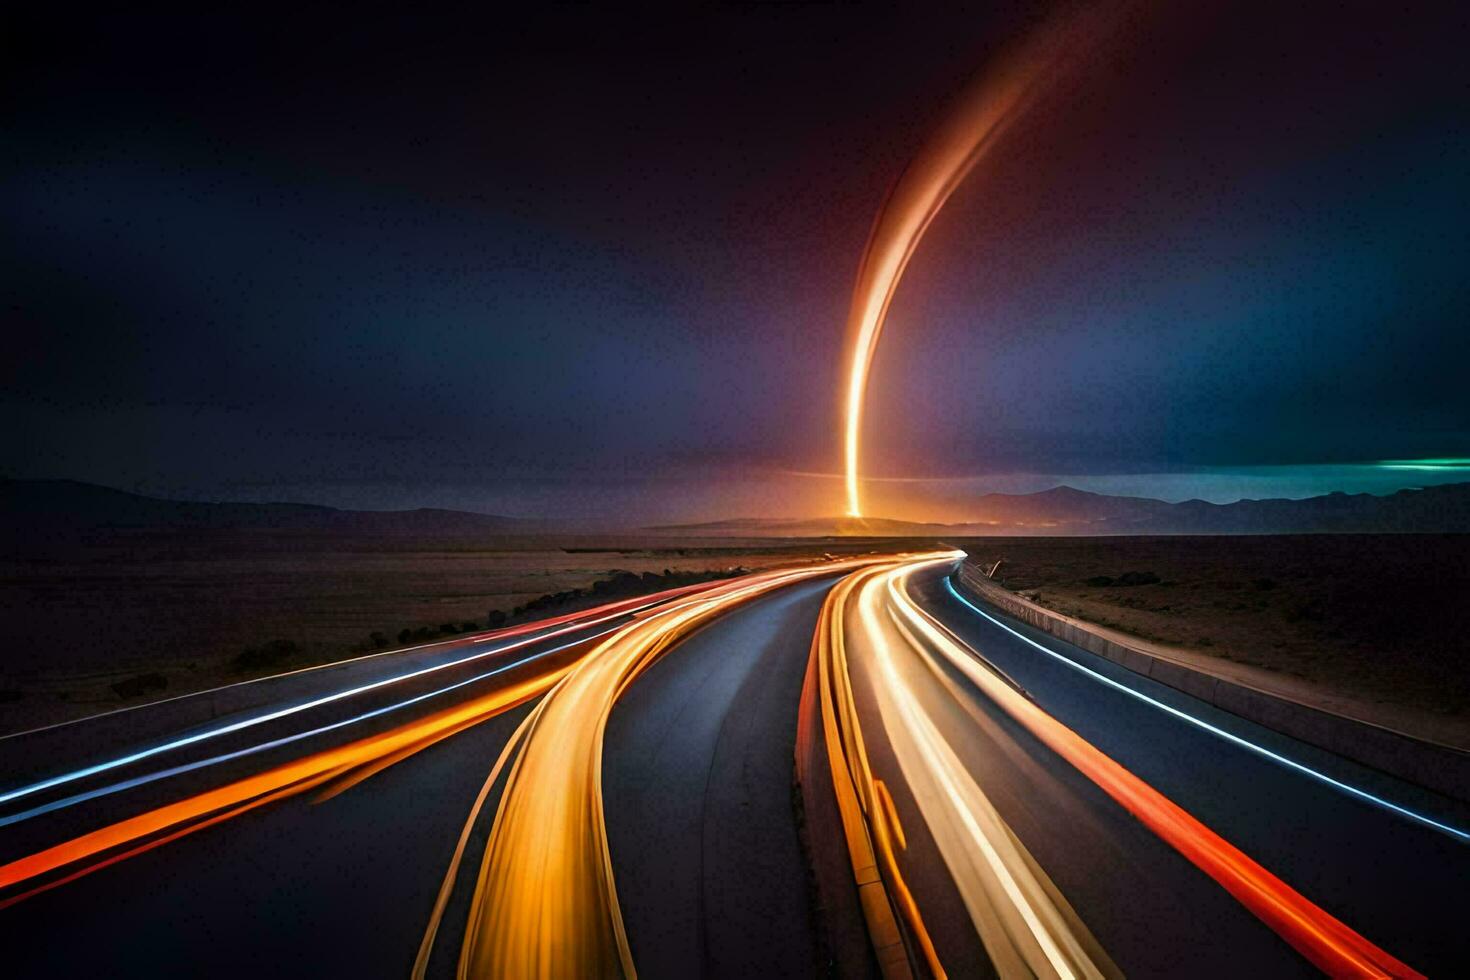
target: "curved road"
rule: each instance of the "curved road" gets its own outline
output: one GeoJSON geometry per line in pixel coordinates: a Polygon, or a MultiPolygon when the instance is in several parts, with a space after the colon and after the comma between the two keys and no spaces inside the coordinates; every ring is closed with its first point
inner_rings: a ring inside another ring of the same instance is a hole
{"type": "Polygon", "coordinates": [[[838,964],[878,972],[871,949],[833,951],[831,938],[867,935],[862,911],[832,894],[868,881],[867,928],[903,940],[888,974],[1140,976],[1299,976],[1357,961],[1388,975],[1458,975],[1470,964],[1462,901],[1470,870],[1467,808],[1249,724],[1013,621],[955,592],[949,555],[899,561],[876,558],[754,576],[602,608],[558,621],[279,679],[203,702],[186,700],[0,743],[0,917],[8,942],[6,975],[407,975],[452,976],[458,964],[519,963],[514,972],[613,972],[631,966],[647,977],[824,975],[838,964]],[[813,874],[799,833],[792,765],[804,682],[812,710],[830,712],[822,787],[854,786],[853,822],[810,816],[807,840],[853,856],[843,875],[813,874]]]}
{"type": "Polygon", "coordinates": [[[874,782],[884,783],[908,840],[896,858],[896,873],[911,890],[940,963],[957,975],[983,975],[1011,954],[1043,972],[1064,963],[1083,975],[1182,976],[1289,976],[1352,972],[1350,957],[1377,958],[1378,975],[1458,975],[1470,964],[1462,898],[1470,873],[1467,808],[1243,721],[1014,621],[959,594],[949,579],[954,563],[941,561],[867,581],[842,608],[845,662],[857,724],[874,782]],[[997,873],[979,840],[1003,849],[1019,842],[1007,873],[997,873]]]}
{"type": "MultiPolygon", "coordinates": [[[[1461,897],[1470,879],[1470,841],[1412,821],[1159,708],[1164,704],[1264,749],[1460,829],[1470,828],[1468,809],[1253,724],[963,599],[939,572],[916,584],[916,598],[959,638],[1028,691],[1039,706],[1329,912],[1422,973],[1444,977],[1464,970],[1470,958],[1461,897]],[[1153,700],[1136,698],[1036,649],[1035,643],[1153,700]]],[[[1018,733],[1011,743],[1038,766],[987,758],[983,746],[971,740],[970,749],[1000,808],[1062,889],[1087,916],[1102,942],[1130,975],[1286,976],[1313,970],[1211,881],[1139,828],[1124,811],[1068,767],[1059,765],[1018,733]],[[1055,815],[1040,813],[1039,800],[1047,800],[1055,815]]]]}
{"type": "Polygon", "coordinates": [[[809,977],[819,966],[819,943],[812,918],[813,905],[793,809],[791,769],[797,708],[810,638],[830,580],[792,588],[711,625],[658,664],[624,698],[613,713],[605,745],[603,785],[610,848],[622,909],[639,973],[649,977],[809,977]]]}

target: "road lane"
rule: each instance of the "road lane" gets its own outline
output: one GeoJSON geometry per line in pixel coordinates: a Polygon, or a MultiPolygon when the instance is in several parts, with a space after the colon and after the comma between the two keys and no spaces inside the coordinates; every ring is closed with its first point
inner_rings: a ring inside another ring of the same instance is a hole
{"type": "Polygon", "coordinates": [[[375,693],[401,689],[422,680],[426,689],[441,685],[457,671],[462,676],[478,668],[524,658],[627,621],[634,614],[680,595],[710,587],[703,584],[621,601],[567,615],[467,637],[364,656],[234,684],[0,738],[0,757],[7,778],[0,788],[0,806],[14,811],[10,804],[93,778],[208,746],[242,733],[237,745],[259,740],[254,730],[283,720],[276,730],[290,730],[297,716],[320,714],[318,709],[354,705],[375,693]]]}
{"type": "Polygon", "coordinates": [[[503,743],[531,706],[526,704],[435,746],[337,797],[315,806],[306,795],[270,806],[124,862],[0,912],[0,929],[7,937],[5,974],[15,977],[105,976],[316,977],[328,976],[403,977],[408,974],[428,913],[468,808],[503,743]]]}
{"type": "MultiPolygon", "coordinates": [[[[1437,976],[1460,972],[1470,960],[1470,938],[1463,929],[1461,898],[1470,875],[1470,845],[1455,837],[1388,811],[1249,751],[1102,684],[1041,653],[1017,637],[1016,632],[1101,671],[1101,659],[985,609],[1009,630],[980,615],[954,596],[937,573],[916,584],[915,594],[945,626],[1024,687],[1040,706],[1332,913],[1422,972],[1437,976]]],[[[1348,782],[1461,827],[1469,825],[1464,807],[1256,726],[1110,664],[1117,680],[1288,757],[1312,764],[1348,782]]],[[[1099,895],[1090,905],[1117,905],[1117,896],[1099,895]]]]}
{"type": "MultiPolygon", "coordinates": [[[[373,776],[367,785],[314,804],[327,789],[347,785],[348,771],[316,791],[239,815],[223,826],[182,819],[161,848],[157,832],[134,838],[145,851],[111,864],[119,849],[97,851],[101,862],[77,861],[0,891],[0,901],[20,903],[0,910],[8,934],[12,925],[37,939],[13,958],[21,974],[152,972],[155,958],[177,973],[260,973],[274,954],[296,951],[264,972],[310,975],[336,961],[357,964],[365,974],[403,975],[409,966],[429,905],[479,782],[526,708],[488,699],[561,670],[650,602],[644,598],[491,637],[352,664],[344,698],[331,697],[322,672],[303,672],[271,683],[284,699],[160,736],[159,719],[134,714],[146,734],[141,742],[87,747],[88,724],[73,725],[64,742],[101,760],[127,760],[17,794],[0,812],[0,861],[17,859],[202,793],[251,780],[299,760],[415,728],[462,705],[490,703],[490,715],[467,716],[471,727],[439,728],[453,737],[432,746],[412,737],[397,751],[355,771],[373,776]],[[239,960],[218,964],[221,937],[249,951],[239,960]],[[364,951],[315,956],[318,943],[364,951]],[[64,942],[79,929],[100,944],[64,942]],[[69,796],[90,797],[58,810],[46,810],[69,796]],[[358,942],[365,925],[372,938],[358,942]],[[96,872],[68,881],[79,870],[96,872]]],[[[46,782],[69,772],[73,752],[60,759],[41,757],[27,770],[46,782]]],[[[98,718],[98,730],[111,734],[121,717],[98,718]]],[[[188,705],[182,700],[158,707],[165,713],[188,705]]],[[[490,813],[498,802],[498,787],[488,802],[490,813]]],[[[40,733],[54,745],[56,733],[40,733]]]]}
{"type": "MultiPolygon", "coordinates": [[[[906,578],[912,611],[964,644],[944,656],[921,622],[879,605],[844,614],[853,702],[866,744],[868,820],[881,820],[897,873],[921,910],[924,935],[951,975],[985,976],[999,963],[1047,974],[1158,976],[1313,975],[1301,946],[1160,830],[1126,810],[1096,775],[1018,720],[991,668],[1025,690],[1033,704],[1284,882],[1385,952],[1430,975],[1455,975],[1470,958],[1470,940],[1458,926],[1470,847],[1453,836],[1351,796],[1109,687],[1030,645],[1063,643],[975,610],[948,589],[938,566],[906,578]]],[[[493,785],[460,864],[516,885],[488,914],[567,893],[555,879],[490,875],[487,849],[506,784],[534,777],[552,805],[598,814],[617,913],[633,963],[644,976],[810,976],[820,956],[804,859],[796,834],[791,785],[797,704],[818,612],[836,577],[750,578],[647,618],[600,644],[608,663],[593,671],[584,648],[564,654],[592,686],[565,701],[519,778],[512,772],[493,785]],[[594,746],[590,774],[562,787],[566,759],[594,746]],[[589,727],[588,704],[606,720],[589,727]]],[[[545,701],[497,711],[438,743],[403,742],[410,756],[322,803],[316,792],[274,803],[0,911],[11,944],[7,975],[404,975],[409,969],[471,803],[514,728],[545,701]]],[[[459,677],[471,683],[422,706],[88,801],[0,829],[0,856],[190,790],[249,775],[301,753],[334,751],[348,738],[409,728],[492,691],[506,679],[471,680],[468,665],[361,694],[360,711],[459,677]]],[[[1465,817],[1456,805],[1269,733],[1070,648],[1066,655],[1314,767],[1454,825],[1465,817]]],[[[472,870],[452,892],[427,975],[454,973],[469,923],[486,921],[472,870]]],[[[209,753],[343,719],[345,702],[332,702],[210,739],[209,753]]],[[[139,770],[132,764],[13,800],[4,814],[139,770]]],[[[555,912],[537,914],[538,942],[576,942],[555,912]]],[[[531,820],[513,852],[532,854],[540,822],[531,820]]],[[[509,672],[519,678],[543,669],[532,661],[509,672]]],[[[192,745],[167,762],[198,758],[192,745]]],[[[551,649],[552,639],[517,654],[551,649]]]]}
{"type": "MultiPolygon", "coordinates": [[[[1463,838],[1241,746],[1243,738],[1267,738],[1272,750],[1294,758],[1302,747],[1234,720],[1210,718],[1233,731],[1228,739],[1182,719],[1177,710],[1195,710],[1183,694],[1169,711],[1089,677],[954,597],[945,586],[945,567],[927,569],[886,575],[886,587],[853,588],[858,600],[840,602],[835,671],[849,670],[867,758],[854,773],[887,784],[895,803],[893,821],[869,803],[866,820],[877,841],[886,822],[902,826],[909,839],[885,877],[891,894],[910,888],[943,964],[976,974],[976,936],[988,959],[1030,955],[1015,937],[1035,934],[1040,951],[1061,949],[1067,933],[1046,940],[1047,882],[1030,898],[1022,881],[1032,860],[1125,973],[1140,976],[1310,975],[1312,961],[1332,970],[1383,969],[1396,976],[1455,974],[1467,962],[1457,900],[1468,871],[1463,838]],[[1023,850],[1009,886],[977,865],[987,836],[999,854],[1013,837],[1023,850]],[[999,820],[995,830],[983,830],[990,809],[999,820]],[[957,930],[967,908],[974,926],[957,930]],[[1008,907],[1020,914],[1007,925],[1008,907]]],[[[1455,824],[1454,806],[1343,763],[1302,752],[1301,761],[1343,780],[1363,776],[1374,793],[1455,824]]],[[[1053,951],[1030,965],[1066,975],[1053,951]]]]}
{"type": "Polygon", "coordinates": [[[471,975],[552,977],[633,972],[636,968],[621,913],[607,837],[601,787],[605,728],[618,699],[671,649],[718,619],[775,592],[863,566],[873,559],[857,559],[753,574],[661,608],[597,646],[542,700],[516,755],[475,886],[475,896],[461,964],[471,975]]]}
{"type": "Polygon", "coordinates": [[[830,580],[795,587],[732,613],[701,631],[656,665],[624,696],[611,716],[605,743],[603,790],[610,848],[626,928],[640,975],[647,977],[809,977],[817,968],[818,949],[805,864],[798,839],[792,799],[792,767],[796,713],[810,637],[830,580]]]}
{"type": "MultiPolygon", "coordinates": [[[[1124,975],[1150,977],[1313,976],[1316,972],[1283,941],[1209,878],[1117,804],[1092,781],[1056,755],[962,676],[934,669],[943,662],[920,655],[904,642],[892,645],[904,686],[998,815],[1006,831],[1014,835],[1124,975]]],[[[943,962],[973,962],[980,955],[971,936],[954,927],[967,919],[944,860],[923,859],[906,863],[922,908],[929,910],[943,962]]],[[[868,669],[869,658],[855,655],[860,709],[877,703],[874,687],[882,681],[868,669]]],[[[895,794],[908,833],[934,836],[909,795],[895,794]]],[[[886,746],[875,753],[874,769],[897,785],[909,785],[897,760],[886,746]]],[[[872,729],[884,730],[876,717],[872,729]]]]}
{"type": "Polygon", "coordinates": [[[0,739],[0,907],[14,899],[16,872],[8,863],[108,825],[351,740],[375,737],[450,706],[539,677],[549,679],[599,639],[654,607],[714,587],[714,583],[701,583],[488,633],[274,676],[0,739]]]}
{"type": "Polygon", "coordinates": [[[451,734],[458,726],[484,720],[543,690],[610,627],[603,625],[573,636],[555,635],[484,661],[478,654],[431,676],[413,677],[354,696],[268,720],[244,730],[222,732],[218,738],[172,748],[167,758],[144,759],[14,801],[6,808],[0,850],[0,884],[9,887],[0,902],[13,901],[15,889],[46,880],[51,866],[66,873],[68,864],[102,852],[97,839],[105,833],[115,847],[226,807],[240,804],[316,773],[327,775],[349,762],[363,772],[433,738],[451,734]]]}
{"type": "MultiPolygon", "coordinates": [[[[202,753],[282,741],[290,743],[98,796],[55,811],[41,812],[5,829],[4,844],[12,886],[0,899],[15,899],[19,888],[56,883],[79,865],[59,863],[31,878],[32,836],[49,841],[106,820],[135,824],[156,803],[169,811],[180,792],[245,784],[325,757],[320,788],[243,813],[223,826],[172,818],[96,850],[101,869],[0,910],[6,926],[29,938],[7,964],[18,975],[146,973],[316,975],[326,972],[400,976],[408,972],[462,825],[487,771],[521,720],[539,712],[545,700],[482,715],[456,715],[501,690],[543,677],[571,677],[563,666],[634,653],[652,663],[687,634],[760,596],[830,572],[806,570],[713,587],[718,597],[707,602],[693,593],[645,619],[621,622],[629,646],[597,641],[563,653],[565,635],[541,639],[506,658],[506,676],[476,679],[484,658],[352,693],[353,707],[335,698],[284,713],[274,704],[243,716],[257,721],[228,731],[211,722],[210,735],[17,795],[5,813],[108,786],[108,780],[155,774],[154,765],[190,765],[202,753]],[[403,717],[343,718],[339,715],[407,696],[413,702],[403,717]],[[329,760],[387,738],[393,751],[367,755],[356,771],[329,760]],[[142,848],[117,864],[106,863],[132,840],[142,848]],[[460,686],[446,692],[423,687],[455,678],[460,686]],[[435,719],[462,717],[471,724],[446,727],[435,719]],[[454,737],[425,745],[418,732],[454,737]],[[350,783],[359,770],[373,775],[364,787],[350,783]],[[153,848],[164,830],[166,846],[153,848]]],[[[786,787],[777,810],[790,832],[790,743],[733,724],[721,751],[747,741],[751,751],[734,751],[765,785],[786,787]]],[[[451,896],[428,975],[453,973],[473,905],[462,889],[451,896]]],[[[491,789],[480,819],[470,825],[464,862],[479,864],[508,784],[504,777],[491,789]]],[[[799,686],[799,666],[810,625],[772,625],[770,636],[796,643],[787,678],[799,686]]],[[[779,862],[788,880],[804,881],[792,831],[779,862]]],[[[790,707],[784,728],[794,728],[794,693],[788,706],[775,703],[753,716],[772,720],[790,707]]],[[[747,699],[761,704],[766,689],[752,677],[747,699]]],[[[735,783],[716,790],[735,792],[734,807],[751,802],[735,783]]],[[[715,848],[709,862],[741,857],[715,848]]],[[[199,818],[220,812],[212,802],[199,808],[199,818]]],[[[239,800],[271,799],[242,789],[239,800]]],[[[557,723],[554,740],[572,729],[557,723]]],[[[622,685],[599,696],[616,699],[622,685]]]]}

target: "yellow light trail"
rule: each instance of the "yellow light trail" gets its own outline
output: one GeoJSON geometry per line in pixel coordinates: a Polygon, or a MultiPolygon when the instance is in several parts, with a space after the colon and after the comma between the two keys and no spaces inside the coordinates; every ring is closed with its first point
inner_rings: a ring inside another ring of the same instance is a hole
{"type": "MultiPolygon", "coordinates": [[[[895,659],[895,650],[909,650],[970,713],[972,695],[947,677],[939,659],[970,681],[976,690],[1213,880],[1311,962],[1332,976],[1419,978],[1420,974],[1325,911],[1020,693],[937,621],[909,593],[907,581],[921,569],[955,559],[910,560],[853,576],[853,588],[833,590],[828,603],[845,604],[857,592],[854,636],[847,640],[875,669],[874,695],[885,735],[985,945],[1002,976],[1112,976],[1117,971],[975,785],[907,683],[895,659]]],[[[840,604],[832,618],[840,626],[844,610],[840,604]]]]}
{"type": "MultiPolygon", "coordinates": [[[[853,574],[830,594],[816,651],[827,745],[861,894],[864,878],[882,888],[875,876],[865,875],[859,865],[870,861],[869,848],[881,859],[887,892],[929,974],[945,975],[916,903],[903,880],[893,842],[904,846],[896,812],[885,786],[871,774],[848,672],[848,618],[856,619],[858,651],[877,667],[872,689],[881,728],[990,959],[1001,977],[1110,978],[1122,975],[1067,902],[1001,818],[920,703],[897,663],[897,651],[908,647],[909,638],[881,617],[891,581],[914,566],[904,561],[853,574]],[[865,848],[861,828],[852,830],[858,820],[869,828],[872,843],[865,848]],[[843,801],[843,786],[852,786],[855,803],[843,801]]],[[[909,976],[908,964],[886,950],[877,937],[892,935],[882,904],[865,897],[863,904],[886,977],[909,976]]]]}
{"type": "MultiPolygon", "coordinates": [[[[28,882],[74,863],[101,858],[100,862],[68,877],[67,881],[113,862],[107,852],[130,845],[142,845],[127,854],[140,853],[160,842],[147,840],[154,835],[169,832],[168,841],[214,824],[221,815],[235,816],[261,804],[299,794],[340,776],[353,784],[389,765],[542,694],[570,669],[570,665],[543,666],[529,676],[506,682],[493,691],[389,731],[317,753],[125,819],[0,866],[0,889],[28,882]]],[[[34,891],[5,898],[0,908],[30,896],[34,891]]]]}
{"type": "MultiPolygon", "coordinates": [[[[594,637],[561,648],[556,662],[530,661],[506,665],[516,669],[487,693],[384,732],[303,757],[207,791],[134,815],[0,866],[0,892],[13,886],[30,885],[28,890],[0,898],[0,909],[265,805],[326,785],[317,802],[328,799],[429,747],[541,695],[569,672],[571,664],[594,648],[594,637]],[[80,865],[61,876],[36,882],[71,865],[80,865]]],[[[560,624],[568,631],[626,615],[636,615],[650,603],[676,599],[713,588],[708,582],[626,600],[500,632],[499,636],[513,636],[560,624]]],[[[540,635],[542,641],[558,634],[553,632],[540,635]]]]}
{"type": "MultiPolygon", "coordinates": [[[[665,606],[604,641],[549,692],[531,715],[508,775],[479,871],[459,962],[459,977],[636,976],[636,972],[618,904],[604,821],[601,787],[602,744],[607,720],[621,694],[672,646],[714,618],[745,602],[795,583],[856,568],[874,559],[862,559],[754,575],[665,606]]],[[[438,924],[431,922],[426,946],[438,924]]]]}
{"type": "Polygon", "coordinates": [[[907,840],[887,788],[871,774],[850,684],[839,611],[843,608],[861,576],[855,574],[837,586],[824,603],[815,633],[806,684],[816,681],[817,702],[839,815],[860,902],[875,955],[885,980],[908,980],[912,975],[904,937],[917,948],[930,974],[939,979],[946,976],[917,906],[899,868],[897,850],[906,849],[907,840]]]}
{"type": "Polygon", "coordinates": [[[1104,29],[1101,7],[1040,33],[991,72],[981,75],[962,92],[932,135],[907,165],[876,217],[858,271],[847,321],[847,334],[850,358],[846,384],[844,457],[848,516],[862,517],[859,484],[859,443],[865,393],[871,364],[895,291],[923,235],[956,188],[994,146],[1006,127],[1029,107],[1042,82],[1052,78],[1062,56],[1075,55],[1078,46],[1096,38],[1104,29]]]}

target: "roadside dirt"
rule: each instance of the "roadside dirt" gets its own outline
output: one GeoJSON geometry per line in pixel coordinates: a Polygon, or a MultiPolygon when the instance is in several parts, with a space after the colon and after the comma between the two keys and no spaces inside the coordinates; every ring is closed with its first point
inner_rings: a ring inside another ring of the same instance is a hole
{"type": "Polygon", "coordinates": [[[1090,538],[982,538],[958,542],[980,561],[1002,561],[995,577],[1002,585],[1057,611],[1150,640],[1292,676],[1370,702],[1397,705],[1470,724],[1470,536],[1370,535],[1090,538]]]}
{"type": "Polygon", "coordinates": [[[487,627],[491,610],[499,610],[516,622],[567,612],[613,599],[594,595],[514,616],[514,609],[547,594],[591,587],[614,573],[754,569],[811,559],[836,546],[787,541],[500,538],[427,540],[404,536],[238,531],[105,531],[35,554],[0,560],[0,735],[285,670],[398,647],[400,631],[429,632],[407,640],[411,644],[446,638],[441,625],[487,627]],[[291,652],[242,671],[234,661],[245,649],[287,648],[291,652]]]}

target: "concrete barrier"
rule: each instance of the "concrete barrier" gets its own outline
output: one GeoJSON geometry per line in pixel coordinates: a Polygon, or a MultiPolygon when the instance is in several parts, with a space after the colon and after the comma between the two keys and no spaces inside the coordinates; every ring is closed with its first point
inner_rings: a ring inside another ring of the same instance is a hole
{"type": "Polygon", "coordinates": [[[1364,720],[1327,710],[1180,661],[1127,642],[1080,621],[1041,606],[1001,587],[970,561],[964,561],[955,577],[956,586],[967,596],[1057,638],[1244,719],[1460,801],[1470,802],[1470,753],[1364,720]]]}

